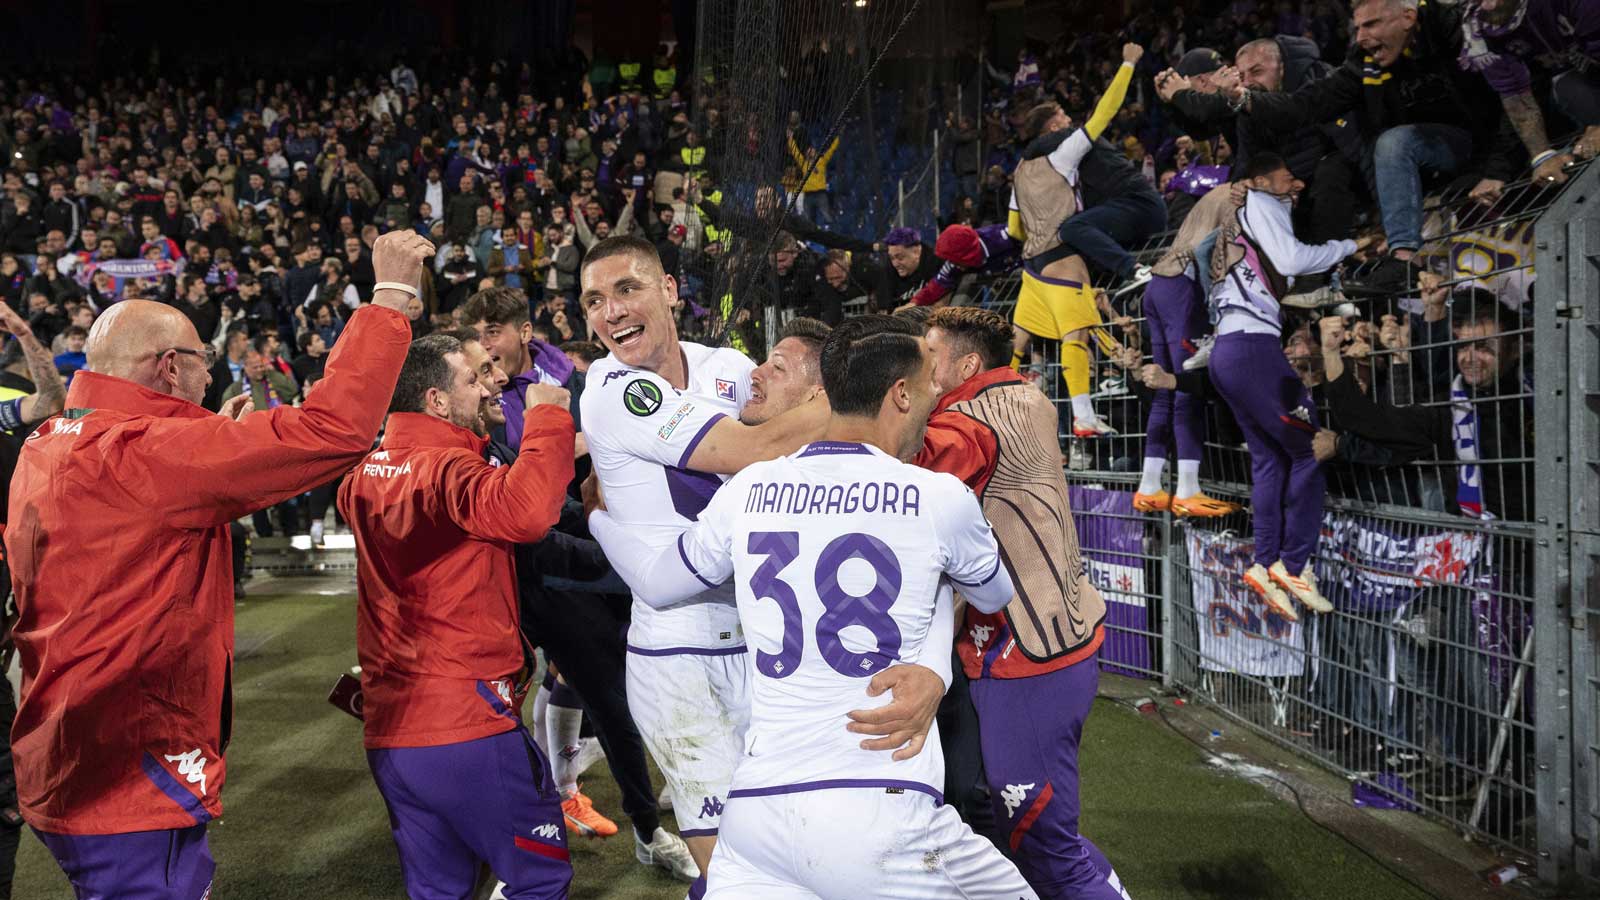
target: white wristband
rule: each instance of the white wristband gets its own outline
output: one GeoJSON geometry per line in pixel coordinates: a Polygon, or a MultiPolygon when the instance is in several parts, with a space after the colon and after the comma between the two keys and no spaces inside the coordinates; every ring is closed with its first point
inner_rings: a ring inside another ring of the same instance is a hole
{"type": "Polygon", "coordinates": [[[381,290],[395,290],[402,291],[409,294],[414,297],[419,296],[419,291],[414,287],[410,285],[397,282],[385,281],[374,284],[374,292],[381,290]]]}

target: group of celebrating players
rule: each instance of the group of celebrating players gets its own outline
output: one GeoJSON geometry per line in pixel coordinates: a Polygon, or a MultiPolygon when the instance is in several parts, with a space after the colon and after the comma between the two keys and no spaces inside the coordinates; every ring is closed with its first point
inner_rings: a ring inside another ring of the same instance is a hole
{"type": "Polygon", "coordinates": [[[925,328],[904,317],[864,316],[831,331],[805,319],[793,324],[759,368],[741,353],[677,340],[675,283],[648,242],[620,236],[597,245],[583,262],[581,304],[592,332],[611,353],[591,366],[573,420],[571,398],[554,377],[522,379],[518,448],[484,455],[510,378],[470,337],[433,336],[413,343],[399,376],[382,445],[346,480],[338,502],[358,542],[359,629],[369,763],[388,806],[408,890],[414,898],[469,897],[485,863],[508,898],[564,896],[571,874],[562,801],[540,747],[520,719],[528,657],[519,630],[514,545],[540,541],[557,522],[580,451],[593,463],[583,491],[589,529],[635,598],[626,640],[626,704],[662,774],[697,873],[689,897],[1126,897],[1108,861],[1077,833],[1076,745],[1095,690],[1103,605],[1086,576],[1066,502],[1051,402],[1009,368],[1011,326],[999,315],[971,308],[939,311],[925,328]],[[943,800],[947,784],[975,788],[977,771],[949,780],[935,716],[954,676],[953,658],[968,681],[977,730],[960,738],[981,744],[996,832],[1011,844],[1015,865],[943,800]],[[957,591],[966,605],[956,653],[957,591]]]}
{"type": "Polygon", "coordinates": [[[387,806],[408,892],[415,898],[471,898],[489,868],[506,898],[565,897],[571,877],[561,793],[521,714],[533,654],[519,627],[517,548],[543,540],[558,520],[580,453],[593,461],[583,492],[589,528],[634,595],[626,646],[626,703],[663,775],[698,874],[690,897],[1126,897],[1108,861],[1078,833],[1076,746],[1095,691],[1104,606],[1087,578],[1066,500],[1052,404],[1009,367],[1011,326],[1000,316],[973,308],[939,310],[926,327],[904,318],[867,315],[832,330],[802,320],[759,367],[740,353],[677,340],[674,284],[648,242],[621,236],[596,245],[583,263],[581,308],[610,355],[594,363],[577,403],[548,376],[507,377],[492,335],[411,339],[402,313],[434,248],[417,234],[395,232],[377,242],[374,302],[351,318],[318,389],[301,408],[200,410],[208,353],[186,318],[164,305],[129,300],[98,321],[62,416],[41,426],[19,457],[6,542],[21,613],[14,633],[25,675],[14,739],[20,809],[81,896],[206,898],[215,872],[204,824],[219,813],[231,719],[232,609],[228,522],[349,471],[337,501],[357,540],[361,677],[369,764],[387,806]],[[996,835],[1009,844],[1015,864],[965,823],[945,785],[967,793],[986,777],[996,835]],[[942,736],[934,718],[953,680],[975,728],[942,736]],[[945,758],[977,758],[946,747],[962,740],[982,745],[983,771],[945,772],[945,758]],[[518,446],[492,448],[489,435],[516,408],[518,446]]]}

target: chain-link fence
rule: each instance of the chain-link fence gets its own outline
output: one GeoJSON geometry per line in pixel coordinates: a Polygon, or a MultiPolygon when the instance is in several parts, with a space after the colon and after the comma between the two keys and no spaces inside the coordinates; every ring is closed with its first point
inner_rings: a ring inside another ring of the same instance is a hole
{"type": "MultiPolygon", "coordinates": [[[[1598,287],[1591,259],[1600,249],[1600,223],[1587,216],[1600,174],[1584,171],[1562,192],[1512,184],[1492,210],[1455,195],[1431,200],[1418,262],[1427,289],[1385,296],[1323,296],[1321,305],[1289,312],[1282,352],[1311,391],[1326,441],[1327,490],[1312,571],[1334,611],[1288,619],[1265,605],[1240,577],[1252,565],[1251,455],[1226,403],[1212,393],[1203,400],[1202,492],[1241,505],[1239,512],[1207,520],[1135,513],[1130,502],[1143,466],[1145,426],[1154,394],[1094,341],[1093,405],[1118,434],[1074,439],[1053,345],[1035,343],[1031,372],[1062,405],[1061,432],[1078,527],[1109,609],[1104,669],[1164,679],[1248,728],[1351,778],[1354,801],[1426,814],[1491,845],[1538,859],[1541,878],[1578,875],[1600,881],[1600,667],[1595,663],[1600,602],[1588,596],[1600,543],[1600,507],[1582,495],[1596,466],[1600,375],[1595,327],[1582,327],[1582,299],[1598,287]],[[1547,287],[1534,304],[1536,247],[1547,287]]],[[[1151,362],[1140,289],[1101,298],[1107,333],[1151,362]]],[[[1014,278],[985,284],[981,303],[1005,309],[1015,298],[1014,278]]],[[[1161,235],[1137,254],[1145,265],[1162,255],[1171,235],[1161,235]]]]}

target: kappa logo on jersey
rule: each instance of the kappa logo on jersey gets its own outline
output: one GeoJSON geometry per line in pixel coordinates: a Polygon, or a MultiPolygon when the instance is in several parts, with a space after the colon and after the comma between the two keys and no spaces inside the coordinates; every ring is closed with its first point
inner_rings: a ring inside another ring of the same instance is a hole
{"type": "Polygon", "coordinates": [[[974,625],[971,630],[971,634],[975,649],[981,652],[984,646],[992,635],[995,627],[988,625],[974,625]]]}
{"type": "Polygon", "coordinates": [[[704,797],[701,811],[700,812],[698,818],[703,819],[714,816],[719,816],[723,814],[724,806],[718,797],[714,796],[704,797]]]}
{"type": "Polygon", "coordinates": [[[691,402],[685,402],[675,411],[668,421],[658,432],[658,439],[667,440],[686,416],[693,411],[695,405],[691,402]]]}
{"type": "Polygon", "coordinates": [[[190,751],[176,755],[168,755],[164,757],[168,762],[177,763],[178,772],[191,784],[199,784],[201,796],[206,795],[206,775],[204,770],[209,761],[202,756],[199,747],[190,751]]]}
{"type": "Polygon", "coordinates": [[[58,435],[62,434],[77,435],[81,435],[83,427],[82,421],[70,420],[63,418],[57,418],[52,421],[52,434],[58,435]]]}
{"type": "Polygon", "coordinates": [[[551,840],[561,841],[560,828],[554,824],[546,823],[533,828],[530,833],[536,836],[551,840]]]}
{"type": "Polygon", "coordinates": [[[624,389],[624,404],[629,412],[637,416],[648,416],[656,412],[661,406],[663,397],[660,388],[652,381],[641,378],[630,382],[624,389]]]}
{"type": "Polygon", "coordinates": [[[608,384],[613,380],[620,377],[636,374],[636,370],[623,369],[607,372],[601,383],[601,388],[608,384]]]}
{"type": "Polygon", "coordinates": [[[718,397],[731,402],[736,402],[736,387],[735,382],[722,379],[715,379],[715,390],[718,397]]]}
{"type": "Polygon", "coordinates": [[[1036,787],[1036,782],[1023,785],[1017,784],[1007,784],[1000,795],[1006,807],[1008,818],[1013,818],[1016,810],[1025,800],[1028,792],[1036,787]]]}

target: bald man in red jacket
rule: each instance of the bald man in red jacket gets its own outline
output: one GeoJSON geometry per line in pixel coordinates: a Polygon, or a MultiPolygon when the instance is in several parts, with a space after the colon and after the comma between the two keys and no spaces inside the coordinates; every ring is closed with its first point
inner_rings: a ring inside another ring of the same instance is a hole
{"type": "Polygon", "coordinates": [[[86,347],[88,366],[74,378],[63,415],[46,421],[21,451],[9,497],[10,522],[4,537],[20,615],[13,633],[24,673],[13,742],[20,811],[61,865],[80,897],[197,900],[208,895],[214,866],[205,838],[205,823],[219,815],[232,713],[233,587],[230,522],[326,483],[349,469],[372,446],[410,342],[410,324],[400,310],[415,292],[432,244],[409,231],[381,237],[373,252],[377,286],[371,307],[356,312],[328,363],[325,381],[302,408],[284,407],[233,417],[202,409],[213,353],[184,315],[168,305],[132,300],[113,305],[94,325],[86,347]]]}

